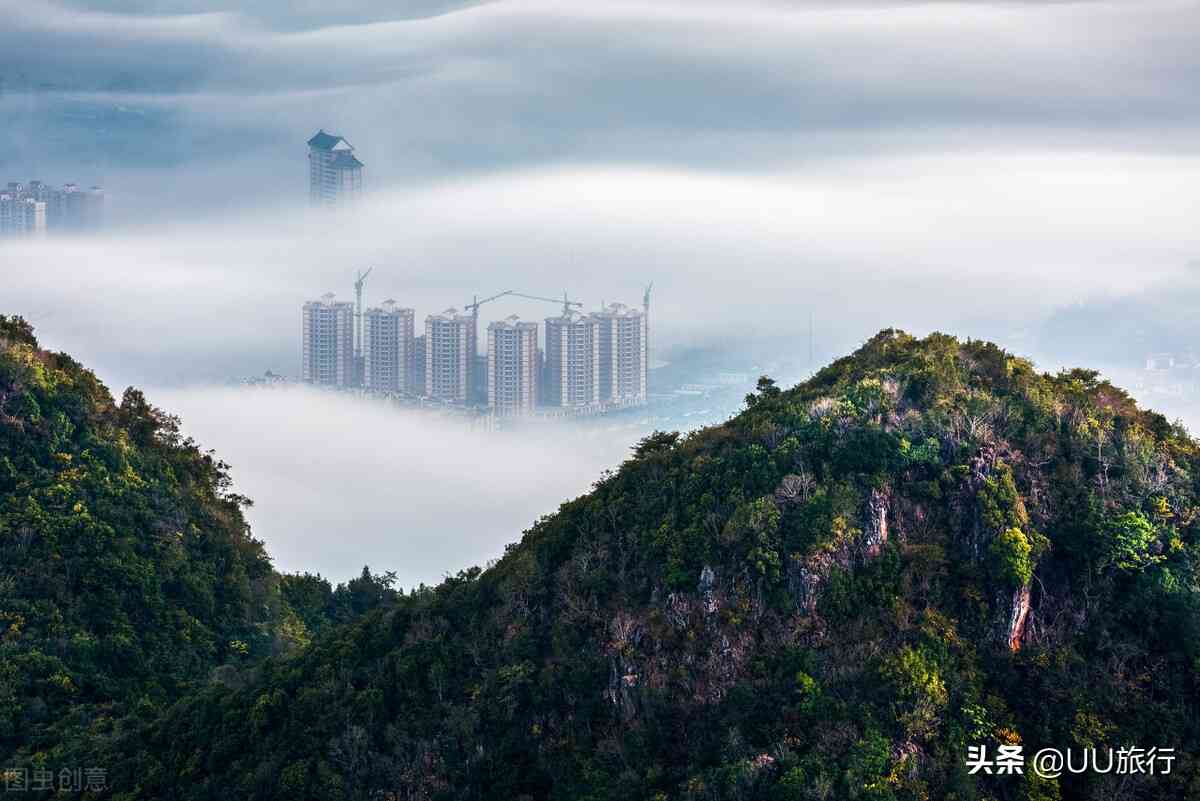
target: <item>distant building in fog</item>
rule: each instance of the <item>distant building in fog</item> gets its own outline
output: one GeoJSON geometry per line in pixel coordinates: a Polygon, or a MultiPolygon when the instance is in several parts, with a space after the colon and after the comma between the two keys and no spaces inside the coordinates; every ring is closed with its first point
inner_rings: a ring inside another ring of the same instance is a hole
{"type": "Polygon", "coordinates": [[[415,395],[425,395],[426,361],[426,337],[422,334],[414,337],[408,367],[408,391],[415,395]]]}
{"type": "Polygon", "coordinates": [[[46,204],[29,198],[16,197],[6,192],[0,192],[0,236],[9,237],[36,236],[44,235],[46,231],[46,204]]]}
{"type": "Polygon", "coordinates": [[[0,236],[35,236],[47,233],[78,232],[94,231],[102,227],[104,221],[105,197],[103,190],[94,186],[87,190],[70,183],[57,190],[40,181],[35,180],[28,183],[10,182],[0,191],[0,236]]]}
{"type": "Polygon", "coordinates": [[[546,319],[545,365],[543,387],[543,404],[550,406],[569,408],[586,406],[599,403],[600,395],[599,320],[574,311],[560,316],[546,319]]]}
{"type": "Polygon", "coordinates": [[[427,396],[456,403],[467,403],[473,398],[476,350],[475,318],[451,308],[440,314],[430,315],[425,321],[425,392],[427,396]]]}
{"type": "Polygon", "coordinates": [[[324,295],[321,300],[305,303],[302,308],[302,362],[301,379],[311,384],[344,387],[352,386],[354,382],[354,304],[350,302],[336,302],[332,293],[324,295]]]}
{"type": "Polygon", "coordinates": [[[309,151],[310,202],[317,204],[339,204],[355,200],[361,193],[363,164],[354,154],[354,147],[342,137],[319,130],[307,143],[309,151]]]}
{"type": "Polygon", "coordinates": [[[498,416],[522,416],[533,412],[539,400],[538,324],[530,322],[521,322],[515,315],[503,321],[490,323],[487,332],[486,370],[487,406],[498,416]]]}
{"type": "MultiPolygon", "coordinates": [[[[539,349],[539,324],[512,317],[488,325],[484,343],[478,343],[478,315],[453,308],[425,317],[422,335],[415,335],[415,311],[388,300],[373,308],[363,308],[361,294],[364,272],[355,283],[358,303],[336,302],[332,294],[303,305],[302,338],[302,380],[308,383],[406,395],[491,412],[490,418],[532,415],[540,418],[592,415],[647,402],[649,290],[641,310],[617,303],[605,305],[592,314],[573,309],[583,304],[563,298],[563,314],[545,319],[544,348],[539,349]]],[[[507,295],[558,303],[557,299],[509,291],[468,305],[468,309],[507,295]]],[[[341,138],[320,132],[336,142],[341,138]]]]}
{"type": "Polygon", "coordinates": [[[414,336],[414,309],[397,307],[394,300],[387,300],[379,307],[364,311],[363,340],[364,368],[364,386],[372,390],[392,392],[409,392],[409,378],[414,336]]]}
{"type": "Polygon", "coordinates": [[[646,316],[642,311],[614,302],[591,316],[598,324],[598,357],[599,397],[602,402],[642,402],[646,400],[647,366],[647,347],[646,316]]]}

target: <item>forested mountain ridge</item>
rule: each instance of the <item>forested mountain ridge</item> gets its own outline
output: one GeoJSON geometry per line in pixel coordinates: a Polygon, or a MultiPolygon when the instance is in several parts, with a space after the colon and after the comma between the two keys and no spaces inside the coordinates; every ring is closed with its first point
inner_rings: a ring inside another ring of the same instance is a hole
{"type": "Polygon", "coordinates": [[[64,740],[87,744],[117,735],[124,721],[153,719],[195,684],[231,675],[256,659],[296,648],[333,619],[352,619],[358,596],[390,593],[377,576],[355,581],[356,594],[343,587],[339,598],[320,576],[277,576],[261,543],[251,536],[241,510],[249,501],[231,491],[227,466],[180,434],[178,421],[151,406],[138,390],[127,390],[118,404],[93,374],[67,356],[40,350],[31,328],[19,318],[0,317],[0,770],[28,764],[60,765],[64,740]]]}
{"type": "Polygon", "coordinates": [[[1171,799],[1200,793],[1194,754],[1200,742],[1197,683],[1200,449],[1185,433],[1086,370],[1044,375],[993,345],[885,331],[800,386],[784,392],[765,379],[730,422],[685,436],[658,433],[641,442],[628,462],[533,527],[489,570],[474,569],[384,604],[349,624],[326,628],[308,644],[188,692],[164,713],[130,717],[114,730],[79,734],[56,752],[63,760],[107,765],[115,799],[771,799],[1171,799]],[[967,746],[1174,747],[1177,757],[1170,775],[968,775],[967,746]]]}
{"type": "Polygon", "coordinates": [[[110,721],[110,705],[131,698],[143,714],[152,715],[176,698],[187,684],[236,651],[265,653],[278,590],[272,587],[274,575],[261,543],[251,538],[241,513],[242,498],[230,493],[224,465],[179,435],[176,421],[151,407],[137,390],[129,390],[117,404],[96,377],[66,356],[40,350],[30,328],[18,319],[0,318],[0,757],[22,746],[36,750],[59,737],[53,729],[103,729],[110,721]]]}

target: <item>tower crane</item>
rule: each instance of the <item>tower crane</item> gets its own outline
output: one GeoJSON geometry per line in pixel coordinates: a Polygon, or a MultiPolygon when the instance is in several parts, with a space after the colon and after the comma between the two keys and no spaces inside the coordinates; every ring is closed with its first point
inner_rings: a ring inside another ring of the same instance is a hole
{"type": "Polygon", "coordinates": [[[505,290],[479,301],[477,296],[473,296],[473,302],[469,304],[464,305],[464,310],[470,310],[473,316],[477,319],[479,306],[483,304],[500,298],[508,295],[513,294],[513,290],[505,290]]]}
{"type": "Polygon", "coordinates": [[[519,297],[521,298],[563,304],[563,315],[569,315],[573,306],[583,308],[583,303],[569,300],[565,289],[562,299],[534,295],[509,289],[480,300],[477,296],[473,297],[472,302],[464,306],[464,310],[470,310],[472,317],[472,324],[476,341],[478,341],[478,317],[479,307],[484,304],[508,296],[519,297]]]}
{"type": "Polygon", "coordinates": [[[362,386],[365,373],[364,340],[363,287],[366,279],[374,268],[369,266],[365,271],[358,269],[354,283],[356,302],[355,309],[354,330],[353,379],[356,386],[362,386]]]}
{"type": "Polygon", "coordinates": [[[648,369],[650,362],[650,354],[649,315],[651,291],[653,287],[653,280],[645,288],[643,299],[643,319],[645,347],[646,354],[645,363],[648,369]]]}
{"type": "Polygon", "coordinates": [[[568,300],[567,292],[564,290],[562,299],[539,296],[518,292],[509,292],[514,296],[534,300],[558,303],[562,302],[564,316],[569,315],[573,306],[582,308],[584,303],[568,300]]]}
{"type": "Polygon", "coordinates": [[[374,268],[369,266],[365,271],[359,269],[354,285],[356,296],[355,323],[355,355],[357,359],[362,356],[363,336],[363,288],[366,279],[374,268]]]}
{"type": "Polygon", "coordinates": [[[479,306],[506,296],[520,297],[521,298],[562,304],[564,313],[568,315],[573,307],[583,308],[584,303],[576,301],[570,301],[565,290],[561,299],[535,295],[514,290],[506,290],[481,300],[475,297],[472,302],[464,306],[464,310],[470,310],[477,322],[479,306]]]}

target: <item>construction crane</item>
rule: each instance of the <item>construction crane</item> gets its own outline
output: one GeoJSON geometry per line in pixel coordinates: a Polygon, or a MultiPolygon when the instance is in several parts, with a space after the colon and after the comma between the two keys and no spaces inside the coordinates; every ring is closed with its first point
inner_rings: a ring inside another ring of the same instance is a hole
{"type": "Polygon", "coordinates": [[[474,316],[478,316],[478,307],[483,304],[500,298],[508,295],[513,294],[513,290],[505,290],[479,301],[478,296],[473,296],[473,302],[468,304],[464,305],[464,310],[470,310],[474,316]]]}
{"type": "Polygon", "coordinates": [[[572,306],[582,308],[584,303],[568,300],[567,292],[564,290],[562,299],[539,296],[512,291],[508,294],[522,298],[556,303],[561,302],[563,305],[563,312],[564,316],[570,315],[572,306]]]}
{"type": "Polygon", "coordinates": [[[650,347],[649,320],[650,297],[654,282],[650,282],[646,287],[644,291],[643,302],[643,319],[646,359],[646,365],[648,370],[651,354],[650,347]]]}
{"type": "Polygon", "coordinates": [[[573,306],[582,308],[583,303],[575,301],[570,301],[565,290],[562,299],[534,295],[513,290],[506,290],[481,300],[475,295],[472,302],[464,306],[464,310],[470,310],[472,315],[472,324],[475,337],[478,342],[478,315],[480,305],[508,296],[563,304],[564,316],[569,315],[573,306]]]}
{"type": "Polygon", "coordinates": [[[477,322],[479,306],[506,296],[556,303],[562,303],[565,315],[570,314],[572,307],[583,308],[583,303],[569,300],[565,290],[561,299],[534,295],[513,290],[506,290],[486,298],[479,300],[477,296],[473,298],[473,302],[465,305],[463,310],[470,310],[477,322]]]}
{"type": "Polygon", "coordinates": [[[374,268],[369,266],[365,271],[359,269],[354,285],[356,297],[354,338],[354,348],[355,370],[360,375],[363,368],[363,288],[366,279],[374,268]]]}

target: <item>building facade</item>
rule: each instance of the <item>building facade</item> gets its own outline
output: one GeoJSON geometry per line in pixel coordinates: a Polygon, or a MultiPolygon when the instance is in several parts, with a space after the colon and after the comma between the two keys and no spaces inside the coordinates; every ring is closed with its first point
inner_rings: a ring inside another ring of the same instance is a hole
{"type": "Polygon", "coordinates": [[[102,189],[94,186],[86,190],[74,184],[65,184],[62,190],[51,190],[47,199],[47,225],[50,230],[60,229],[67,231],[94,231],[102,227],[105,207],[105,197],[102,189]]]}
{"type": "Polygon", "coordinates": [[[546,319],[545,364],[543,386],[544,404],[549,406],[575,408],[600,403],[600,384],[599,323],[594,317],[572,312],[561,316],[546,319]]]}
{"type": "Polygon", "coordinates": [[[31,198],[15,196],[5,191],[0,196],[0,237],[36,237],[46,234],[46,204],[31,198]]]}
{"type": "Polygon", "coordinates": [[[599,395],[601,402],[622,403],[641,403],[647,399],[647,345],[646,316],[642,311],[614,302],[591,316],[598,324],[599,395]]]}
{"type": "Polygon", "coordinates": [[[363,358],[364,362],[363,381],[365,387],[372,390],[387,392],[410,392],[409,382],[414,338],[414,309],[398,307],[395,301],[389,299],[378,307],[365,310],[363,317],[363,358]]]}
{"type": "Polygon", "coordinates": [[[0,192],[0,236],[35,236],[45,233],[82,232],[98,230],[104,225],[105,195],[102,189],[94,186],[85,191],[75,184],[66,184],[59,190],[39,181],[32,181],[28,184],[9,182],[0,192]]]}
{"type": "Polygon", "coordinates": [[[425,322],[425,383],[424,392],[426,396],[456,403],[468,403],[473,396],[476,349],[475,318],[451,308],[440,314],[430,315],[425,322]]]}
{"type": "Polygon", "coordinates": [[[412,395],[422,396],[427,394],[425,388],[426,366],[426,337],[422,334],[414,338],[408,366],[408,390],[412,395]]]}
{"type": "Polygon", "coordinates": [[[361,194],[363,163],[355,156],[353,146],[342,137],[319,130],[307,143],[308,151],[310,186],[310,203],[322,205],[334,205],[352,202],[361,194]]]}
{"type": "Polygon", "coordinates": [[[348,387],[354,385],[354,304],[350,302],[336,302],[333,294],[326,294],[321,300],[305,303],[302,308],[302,360],[301,379],[307,383],[326,386],[348,387]]]}
{"type": "Polygon", "coordinates": [[[538,324],[530,322],[521,322],[515,315],[503,321],[490,323],[487,333],[487,405],[497,416],[522,416],[532,413],[538,404],[540,379],[539,371],[538,324]]]}

